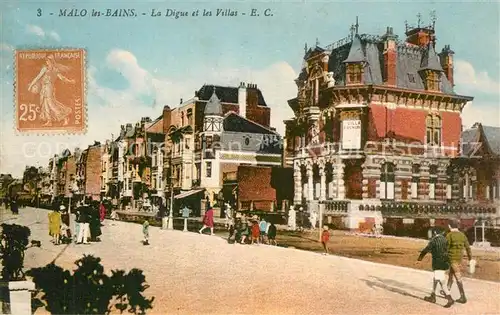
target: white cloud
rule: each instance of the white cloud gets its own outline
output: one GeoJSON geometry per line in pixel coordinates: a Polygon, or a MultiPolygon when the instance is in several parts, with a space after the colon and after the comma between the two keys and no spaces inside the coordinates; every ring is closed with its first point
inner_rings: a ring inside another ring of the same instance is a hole
{"type": "Polygon", "coordinates": [[[45,31],[40,27],[36,25],[31,25],[31,24],[26,26],[26,32],[30,34],[33,34],[40,37],[45,37],[45,31]]]}
{"type": "Polygon", "coordinates": [[[50,31],[48,34],[48,36],[57,41],[60,41],[61,40],[60,36],[57,32],[53,31],[50,31]]]}
{"type": "Polygon", "coordinates": [[[13,51],[14,47],[11,45],[7,43],[3,42],[1,43],[0,44],[0,51],[4,51],[9,52],[13,51]]]}
{"type": "Polygon", "coordinates": [[[479,122],[487,126],[493,126],[500,127],[500,108],[498,104],[479,103],[471,102],[464,107],[462,114],[462,123],[466,128],[470,128],[474,123],[479,122]]]}
{"type": "Polygon", "coordinates": [[[56,41],[60,41],[61,40],[60,36],[57,32],[53,31],[46,31],[42,28],[39,26],[30,24],[26,26],[26,31],[28,34],[32,34],[37,36],[41,38],[48,38],[52,39],[56,41]]]}
{"type": "MultiPolygon", "coordinates": [[[[286,102],[297,94],[294,82],[296,75],[291,66],[284,62],[280,62],[261,69],[240,68],[236,69],[196,69],[196,76],[188,75],[181,81],[159,76],[156,69],[149,71],[143,68],[135,56],[129,51],[116,49],[109,52],[106,60],[108,69],[101,69],[91,66],[88,71],[88,102],[91,106],[88,115],[88,129],[86,135],[70,136],[16,136],[13,131],[13,122],[11,118],[1,120],[0,133],[2,140],[0,144],[0,164],[1,172],[21,176],[25,165],[35,165],[46,166],[49,157],[67,147],[73,149],[77,146],[84,149],[95,140],[103,142],[119,133],[120,125],[139,121],[141,117],[149,116],[153,119],[161,115],[163,105],[178,105],[180,97],[186,100],[194,96],[194,91],[200,88],[203,83],[237,86],[241,82],[249,82],[257,84],[262,91],[267,104],[271,107],[271,123],[280,133],[284,132],[283,120],[289,118],[293,115],[286,102]],[[96,73],[106,70],[112,70],[122,74],[129,84],[127,88],[118,90],[102,86],[96,80],[96,73]],[[156,100],[156,107],[143,99],[144,94],[156,100]]],[[[3,104],[10,104],[11,100],[3,97],[3,104]]]]}
{"type": "Polygon", "coordinates": [[[476,71],[471,63],[463,60],[456,60],[454,65],[455,75],[455,82],[458,90],[473,91],[491,94],[500,94],[500,82],[490,77],[486,71],[476,71]]]}

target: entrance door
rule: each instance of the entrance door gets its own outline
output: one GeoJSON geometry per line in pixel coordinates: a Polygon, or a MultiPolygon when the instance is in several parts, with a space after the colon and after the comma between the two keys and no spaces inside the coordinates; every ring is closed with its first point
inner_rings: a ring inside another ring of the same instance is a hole
{"type": "Polygon", "coordinates": [[[362,169],[360,165],[346,165],[344,179],[345,183],[346,197],[348,199],[362,199],[362,183],[363,179],[362,174],[362,169]]]}

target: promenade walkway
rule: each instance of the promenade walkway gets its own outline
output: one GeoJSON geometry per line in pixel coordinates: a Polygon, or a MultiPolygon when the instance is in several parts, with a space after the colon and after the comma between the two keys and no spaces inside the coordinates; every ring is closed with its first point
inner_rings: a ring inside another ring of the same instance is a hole
{"type": "MultiPolygon", "coordinates": [[[[325,256],[310,252],[269,246],[230,245],[219,237],[187,232],[161,230],[152,226],[150,233],[150,246],[142,246],[142,229],[140,225],[124,222],[106,221],[103,230],[102,242],[85,245],[52,245],[47,230],[47,214],[42,209],[40,217],[41,223],[36,224],[36,210],[26,207],[15,219],[8,222],[26,225],[31,227],[33,238],[42,241],[42,248],[31,248],[27,251],[25,264],[27,268],[44,265],[56,259],[56,263],[70,269],[74,261],[84,254],[91,254],[101,257],[106,270],[119,268],[128,270],[135,267],[143,269],[150,287],[146,294],[155,296],[154,308],[149,314],[407,314],[500,314],[500,283],[469,279],[464,280],[469,301],[466,305],[456,304],[450,309],[441,308],[446,300],[440,298],[437,305],[422,300],[429,292],[433,275],[429,272],[373,263],[331,255],[325,256]]],[[[455,298],[459,296],[455,286],[452,292],[455,298]]]]}

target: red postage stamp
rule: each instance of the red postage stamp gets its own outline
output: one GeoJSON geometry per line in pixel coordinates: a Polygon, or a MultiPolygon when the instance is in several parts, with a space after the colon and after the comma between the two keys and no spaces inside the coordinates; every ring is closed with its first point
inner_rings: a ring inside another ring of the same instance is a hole
{"type": "Polygon", "coordinates": [[[15,116],[17,131],[22,132],[55,133],[84,133],[86,129],[85,69],[85,49],[35,49],[33,50],[15,50],[16,71],[15,92],[16,112],[15,116]]]}

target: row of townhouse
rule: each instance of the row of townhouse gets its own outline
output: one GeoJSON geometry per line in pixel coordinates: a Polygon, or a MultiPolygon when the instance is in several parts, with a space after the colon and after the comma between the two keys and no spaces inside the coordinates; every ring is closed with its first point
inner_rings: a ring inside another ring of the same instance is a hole
{"type": "MultiPolygon", "coordinates": [[[[216,203],[221,200],[224,181],[236,178],[239,165],[270,167],[282,166],[282,138],[270,125],[271,110],[267,105],[261,90],[254,84],[242,83],[236,87],[204,85],[187,101],[181,101],[177,107],[164,106],[161,114],[155,120],[144,116],[136,124],[128,123],[121,126],[117,136],[102,143],[96,142],[85,149],[66,150],[50,160],[45,172],[48,183],[47,194],[54,196],[90,196],[95,200],[106,198],[122,209],[139,209],[151,205],[168,204],[174,200],[189,203],[196,212],[200,212],[201,200],[216,203]]],[[[270,201],[274,196],[259,196],[270,201]]]]}

